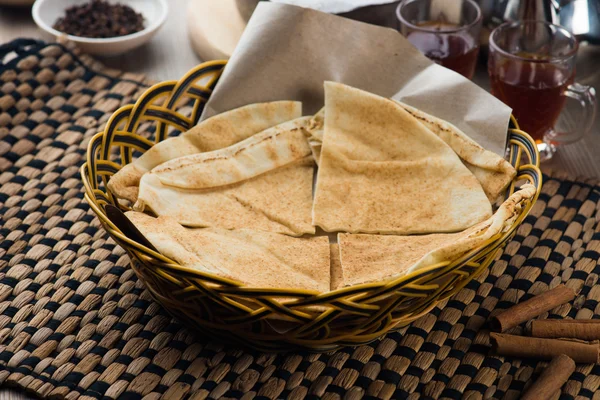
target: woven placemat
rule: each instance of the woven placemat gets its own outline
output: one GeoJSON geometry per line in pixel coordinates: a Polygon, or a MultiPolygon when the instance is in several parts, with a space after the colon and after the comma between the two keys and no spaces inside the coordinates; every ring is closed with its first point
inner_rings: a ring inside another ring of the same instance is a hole
{"type": "MultiPolygon", "coordinates": [[[[556,308],[550,316],[588,318],[600,313],[600,286],[596,285],[600,268],[600,187],[597,183],[546,177],[542,195],[516,236],[492,267],[452,298],[410,326],[367,345],[326,354],[262,354],[195,337],[152,300],[129,267],[127,254],[109,238],[84,200],[79,173],[90,137],[102,128],[113,110],[137,97],[144,88],[144,77],[104,69],[97,63],[62,46],[29,41],[17,41],[0,47],[0,57],[6,63],[0,67],[0,384],[19,386],[39,396],[74,399],[117,398],[137,399],[270,398],[426,398],[515,399],[545,364],[490,355],[485,323],[493,309],[503,309],[563,282],[582,291],[573,303],[556,308]]],[[[563,390],[562,399],[591,398],[600,386],[600,366],[580,365],[563,390]]]]}

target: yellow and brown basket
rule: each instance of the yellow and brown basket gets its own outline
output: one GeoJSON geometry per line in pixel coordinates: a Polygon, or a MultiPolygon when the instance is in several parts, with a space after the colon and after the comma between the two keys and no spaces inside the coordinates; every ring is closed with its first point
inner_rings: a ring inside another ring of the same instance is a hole
{"type": "Polygon", "coordinates": [[[541,189],[541,176],[536,145],[528,135],[520,130],[513,119],[509,135],[510,161],[519,171],[506,196],[513,193],[516,181],[529,181],[537,187],[536,197],[523,208],[518,218],[507,232],[496,236],[459,258],[432,265],[391,281],[365,284],[325,293],[288,289],[260,289],[245,287],[240,283],[184,267],[127,236],[108,218],[106,206],[110,204],[126,210],[107,189],[107,181],[138,152],[143,152],[167,137],[169,130],[184,131],[195,125],[225,65],[225,60],[203,63],[178,81],[160,83],[147,90],[135,104],[123,107],[112,115],[104,131],[94,136],[89,144],[86,164],[82,165],[81,173],[85,188],[85,197],[107,231],[130,255],[132,267],[152,295],[163,307],[189,327],[205,335],[266,351],[287,351],[297,349],[324,351],[347,345],[358,345],[374,340],[390,330],[404,326],[428,312],[440,301],[453,295],[487,267],[514,233],[529,211],[541,189]],[[146,128],[150,123],[155,129],[154,141],[137,133],[146,128]]]}

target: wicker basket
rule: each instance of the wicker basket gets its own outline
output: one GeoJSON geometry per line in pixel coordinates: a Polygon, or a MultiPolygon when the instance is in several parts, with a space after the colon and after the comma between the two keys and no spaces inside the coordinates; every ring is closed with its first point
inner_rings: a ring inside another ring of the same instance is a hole
{"type": "MultiPolygon", "coordinates": [[[[185,131],[195,124],[225,65],[224,61],[203,63],[178,81],[164,82],[151,87],[135,104],[123,107],[114,113],[103,132],[95,135],[89,144],[86,164],[82,165],[81,173],[85,188],[85,197],[107,231],[130,255],[132,267],[154,298],[172,314],[188,326],[205,335],[265,351],[287,351],[297,349],[324,351],[347,345],[358,345],[374,340],[390,330],[399,328],[427,313],[440,301],[453,295],[489,265],[528,213],[537,196],[525,207],[508,232],[497,236],[459,258],[432,265],[391,281],[358,285],[323,294],[304,290],[249,289],[237,282],[184,267],[124,235],[107,217],[105,205],[112,204],[126,210],[105,187],[108,179],[132,159],[135,151],[142,152],[166,138],[169,130],[185,131]],[[144,130],[150,123],[155,129],[154,142],[138,134],[141,125],[144,130]],[[181,109],[191,112],[191,116],[182,115],[181,109]]],[[[510,129],[510,161],[519,171],[507,194],[511,194],[517,181],[529,181],[541,190],[541,176],[536,145],[527,134],[517,129],[510,129]]]]}

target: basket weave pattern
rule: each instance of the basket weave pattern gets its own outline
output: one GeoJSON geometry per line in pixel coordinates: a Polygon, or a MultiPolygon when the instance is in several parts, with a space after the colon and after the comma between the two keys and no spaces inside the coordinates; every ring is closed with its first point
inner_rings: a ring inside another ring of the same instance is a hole
{"type": "MultiPolygon", "coordinates": [[[[178,81],[164,82],[151,87],[135,104],[123,107],[115,112],[102,132],[93,137],[88,148],[87,160],[80,170],[85,186],[85,197],[107,231],[130,255],[133,269],[155,299],[172,314],[200,333],[266,351],[279,351],[300,348],[321,351],[331,350],[340,346],[367,343],[394,329],[404,326],[430,311],[439,302],[453,295],[489,266],[528,213],[537,196],[525,206],[509,230],[492,238],[482,245],[459,258],[429,266],[391,281],[359,285],[323,294],[304,290],[252,289],[234,281],[180,266],[175,262],[125,236],[107,217],[104,206],[111,203],[127,211],[105,187],[109,178],[133,159],[135,152],[143,152],[168,137],[170,130],[185,131],[196,124],[204,106],[222,71],[225,61],[203,63],[178,81]],[[149,122],[155,124],[154,142],[137,130],[149,122]],[[191,110],[189,117],[181,110],[191,110]]],[[[539,194],[542,185],[536,145],[527,134],[517,129],[509,129],[509,159],[518,172],[506,195],[513,193],[517,181],[528,181],[535,185],[539,194]]]]}

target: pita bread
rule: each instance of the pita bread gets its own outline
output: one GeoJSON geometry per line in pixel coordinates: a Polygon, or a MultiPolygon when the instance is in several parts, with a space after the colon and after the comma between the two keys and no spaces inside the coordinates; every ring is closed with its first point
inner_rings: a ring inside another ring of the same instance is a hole
{"type": "Polygon", "coordinates": [[[481,184],[489,200],[493,203],[500,196],[511,182],[516,174],[516,171],[512,165],[502,157],[490,151],[486,150],[468,136],[454,125],[401,102],[396,101],[401,107],[417,119],[450,146],[461,159],[466,166],[475,176],[481,184]]]}
{"type": "MultiPolygon", "coordinates": [[[[466,166],[479,181],[490,202],[494,202],[504,191],[516,175],[516,171],[510,163],[500,156],[483,148],[458,128],[450,123],[426,113],[418,109],[398,101],[394,100],[403,108],[433,132],[452,148],[466,166]]],[[[324,130],[324,107],[312,119],[308,129],[310,135],[309,141],[316,163],[319,164],[324,130]]]]}
{"type": "Polygon", "coordinates": [[[354,234],[338,234],[341,257],[341,273],[343,282],[339,287],[350,286],[365,283],[390,280],[421,268],[441,262],[456,259],[499,233],[504,233],[513,223],[525,203],[535,196],[536,190],[534,186],[527,184],[507,199],[492,217],[462,232],[449,234],[437,234],[406,236],[354,234]]]}
{"type": "Polygon", "coordinates": [[[330,244],[330,286],[331,290],[335,290],[343,286],[344,283],[342,266],[341,264],[339,244],[335,244],[330,244]]]}
{"type": "Polygon", "coordinates": [[[310,117],[303,117],[283,123],[252,136],[234,145],[215,151],[201,153],[180,157],[157,166],[149,173],[158,176],[162,184],[183,189],[205,189],[234,184],[257,176],[303,158],[311,154],[304,129],[310,121],[310,117]]]}
{"type": "Polygon", "coordinates": [[[133,208],[137,211],[150,210],[159,216],[170,216],[182,225],[190,227],[217,227],[227,229],[240,229],[245,228],[275,232],[298,236],[308,233],[316,233],[311,221],[312,191],[314,164],[303,130],[298,127],[309,118],[301,118],[267,130],[231,147],[206,153],[179,158],[164,164],[143,175],[140,184],[139,197],[133,208]],[[285,126],[285,131],[279,128],[285,126]]]}
{"type": "Polygon", "coordinates": [[[290,101],[277,101],[275,102],[252,104],[222,113],[206,120],[177,137],[169,138],[156,144],[137,159],[126,165],[109,180],[108,189],[119,198],[130,200],[133,204],[137,200],[139,183],[142,175],[158,165],[178,157],[214,150],[230,146],[264,130],[301,116],[302,106],[300,102],[290,101]]]}
{"type": "Polygon", "coordinates": [[[142,213],[130,211],[126,215],[159,252],[183,266],[237,281],[254,288],[288,288],[312,290],[320,292],[327,292],[330,286],[329,281],[330,266],[329,251],[329,243],[327,237],[296,238],[274,233],[251,230],[242,230],[232,231],[218,228],[188,229],[183,227],[170,217],[154,218],[142,213]]]}
{"type": "Polygon", "coordinates": [[[406,234],[461,231],[491,216],[491,205],[478,181],[448,145],[395,102],[339,83],[325,82],[325,127],[313,207],[313,223],[328,231],[343,231],[355,233],[406,234]]]}
{"type": "Polygon", "coordinates": [[[321,151],[324,132],[324,128],[325,108],[322,108],[318,113],[313,116],[308,125],[307,130],[309,134],[308,142],[312,150],[315,161],[318,165],[320,161],[320,153],[321,151]]]}

